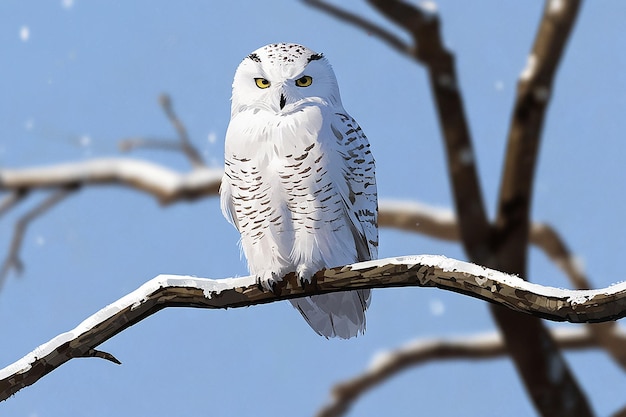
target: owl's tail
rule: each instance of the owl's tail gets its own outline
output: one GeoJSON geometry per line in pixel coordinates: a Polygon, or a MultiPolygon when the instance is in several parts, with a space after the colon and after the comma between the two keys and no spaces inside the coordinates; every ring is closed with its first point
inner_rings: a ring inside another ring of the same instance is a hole
{"type": "Polygon", "coordinates": [[[299,310],[303,317],[318,334],[327,338],[336,337],[347,339],[364,333],[366,325],[365,312],[369,305],[371,298],[370,289],[360,290],[327,294],[291,300],[292,305],[299,310]]]}

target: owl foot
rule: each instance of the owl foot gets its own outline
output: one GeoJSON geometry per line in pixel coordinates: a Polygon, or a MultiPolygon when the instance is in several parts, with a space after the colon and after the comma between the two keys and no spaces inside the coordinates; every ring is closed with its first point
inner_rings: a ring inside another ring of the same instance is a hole
{"type": "Polygon", "coordinates": [[[257,275],[257,284],[265,290],[269,291],[274,292],[274,288],[276,283],[282,281],[282,276],[283,278],[284,273],[280,272],[269,271],[265,271],[257,275]]]}
{"type": "Polygon", "coordinates": [[[298,266],[297,271],[296,271],[300,285],[304,287],[305,284],[309,284],[312,283],[312,278],[316,271],[318,270],[313,270],[309,267],[305,265],[302,265],[298,266]]]}

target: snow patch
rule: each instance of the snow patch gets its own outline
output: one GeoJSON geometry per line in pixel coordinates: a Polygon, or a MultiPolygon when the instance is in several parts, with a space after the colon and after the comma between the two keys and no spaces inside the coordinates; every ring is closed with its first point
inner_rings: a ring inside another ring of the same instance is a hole
{"type": "Polygon", "coordinates": [[[536,55],[532,54],[528,56],[526,66],[520,75],[520,79],[524,81],[526,81],[533,77],[536,71],[537,64],[537,60],[536,55]]]}
{"type": "Polygon", "coordinates": [[[549,2],[548,9],[549,13],[555,14],[559,13],[563,10],[564,6],[565,0],[552,0],[549,2]]]}
{"type": "Polygon", "coordinates": [[[432,18],[436,16],[438,12],[438,7],[436,3],[436,2],[429,0],[420,1],[417,5],[426,16],[428,18],[432,18]]]}
{"type": "Polygon", "coordinates": [[[48,342],[41,345],[18,361],[0,370],[0,379],[4,379],[15,373],[23,373],[31,369],[31,364],[39,358],[46,356],[65,343],[70,341],[83,334],[120,311],[130,307],[132,311],[158,289],[165,287],[192,287],[202,289],[205,297],[210,298],[224,290],[244,286],[254,285],[256,281],[255,276],[250,276],[217,280],[187,276],[167,275],[160,275],[140,286],[139,288],[100,310],[86,319],[70,331],[59,335],[48,342]]]}

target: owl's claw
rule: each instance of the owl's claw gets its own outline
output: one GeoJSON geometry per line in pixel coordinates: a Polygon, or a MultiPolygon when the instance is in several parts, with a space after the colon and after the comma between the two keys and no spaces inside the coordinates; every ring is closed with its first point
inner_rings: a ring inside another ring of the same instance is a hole
{"type": "Polygon", "coordinates": [[[257,275],[257,284],[261,286],[264,290],[274,292],[274,287],[277,282],[281,281],[281,275],[271,271],[267,271],[257,275]]]}
{"type": "Polygon", "coordinates": [[[309,267],[302,265],[297,268],[297,272],[298,280],[301,286],[304,287],[306,283],[307,284],[311,284],[312,282],[312,278],[315,272],[318,272],[316,271],[312,271],[309,267]]]}

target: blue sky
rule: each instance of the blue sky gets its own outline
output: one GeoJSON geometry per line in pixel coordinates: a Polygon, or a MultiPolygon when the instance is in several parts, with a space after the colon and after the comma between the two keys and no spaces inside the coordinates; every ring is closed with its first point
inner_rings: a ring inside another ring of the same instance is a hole
{"type": "MultiPolygon", "coordinates": [[[[157,103],[158,94],[169,93],[196,146],[214,167],[223,163],[223,138],[229,119],[230,86],[236,66],[250,51],[273,41],[299,42],[325,54],[334,66],[345,107],[368,135],[377,161],[380,199],[408,199],[442,207],[452,207],[440,135],[424,70],[364,32],[338,22],[295,1],[172,2],[140,0],[2,0],[0,10],[0,166],[16,168],[118,155],[118,140],[131,136],[175,136],[157,103]]],[[[122,360],[122,367],[96,359],[73,360],[1,405],[1,414],[19,417],[141,415],[164,416],[311,415],[326,401],[330,385],[362,371],[376,353],[418,338],[453,337],[493,331],[494,326],[484,302],[434,289],[391,289],[374,291],[366,335],[350,341],[326,340],[315,335],[287,302],[227,311],[163,310],[100,346],[122,360]]],[[[0,366],[7,365],[158,274],[171,273],[216,278],[247,274],[237,246],[237,232],[222,218],[217,197],[163,208],[149,196],[125,189],[103,186],[83,190],[32,224],[26,236],[22,256],[27,268],[21,277],[11,276],[0,294],[0,366]]],[[[558,75],[541,146],[533,211],[534,218],[554,225],[581,259],[597,287],[624,280],[622,262],[626,228],[623,167],[626,99],[626,37],[623,32],[626,2],[586,2],[558,75]]],[[[488,209],[493,214],[516,80],[525,65],[543,5],[539,0],[461,2],[438,1],[446,44],[455,52],[488,209]]],[[[532,409],[509,360],[431,364],[404,373],[364,397],[353,409],[351,416],[468,415],[532,415],[532,409]]],[[[623,408],[626,377],[603,352],[585,352],[566,355],[600,416],[623,408]]],[[[459,246],[397,231],[381,230],[380,257],[429,253],[464,259],[459,246]]],[[[548,285],[568,288],[567,279],[537,251],[531,251],[530,280],[548,285]]],[[[14,220],[45,196],[37,193],[0,222],[0,251],[6,253],[14,220]]],[[[179,154],[139,150],[132,155],[184,172],[190,167],[179,154]]],[[[360,1],[341,2],[391,29],[390,25],[360,1]]]]}

